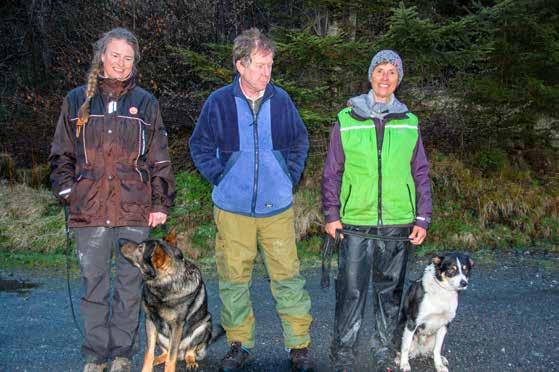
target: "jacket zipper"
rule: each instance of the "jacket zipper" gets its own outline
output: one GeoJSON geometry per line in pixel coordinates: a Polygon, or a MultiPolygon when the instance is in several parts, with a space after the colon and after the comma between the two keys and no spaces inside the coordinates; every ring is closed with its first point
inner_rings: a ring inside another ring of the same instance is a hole
{"type": "MultiPolygon", "coordinates": [[[[255,215],[258,187],[259,160],[258,132],[258,126],[257,121],[258,115],[262,107],[265,102],[263,96],[261,101],[257,112],[255,113],[252,108],[249,101],[243,93],[244,99],[252,113],[253,117],[253,126],[254,150],[254,173],[253,196],[251,206],[251,216],[255,215]]],[[[270,100],[273,94],[272,93],[266,100],[270,100]]]]}
{"type": "Polygon", "coordinates": [[[254,173],[253,194],[251,206],[251,215],[253,216],[255,215],[258,186],[259,160],[259,148],[258,127],[258,123],[257,118],[264,101],[260,102],[260,104],[256,113],[253,110],[250,103],[247,98],[243,95],[248,106],[252,113],[253,117],[253,128],[254,150],[254,173]]]}
{"type": "Polygon", "coordinates": [[[342,211],[342,215],[345,215],[346,206],[347,206],[349,199],[351,195],[352,190],[352,186],[350,183],[349,190],[349,191],[347,196],[344,202],[344,205],[342,211]]]}
{"type": "MultiPolygon", "coordinates": [[[[254,174],[253,195],[251,209],[251,213],[253,216],[255,215],[256,203],[258,188],[258,183],[259,161],[259,156],[258,133],[258,126],[257,121],[258,113],[260,110],[260,106],[257,113],[253,113],[253,127],[254,149],[254,174]]],[[[250,103],[247,103],[252,112],[252,107],[250,107],[250,103]]]]}
{"type": "MultiPolygon", "coordinates": [[[[382,136],[377,136],[377,156],[378,162],[377,160],[378,166],[378,198],[377,202],[378,216],[378,225],[381,226],[383,225],[382,218],[382,152],[383,140],[385,129],[385,122],[382,120],[380,120],[383,126],[382,136]]],[[[375,128],[375,136],[378,130],[376,125],[375,128]]]]}

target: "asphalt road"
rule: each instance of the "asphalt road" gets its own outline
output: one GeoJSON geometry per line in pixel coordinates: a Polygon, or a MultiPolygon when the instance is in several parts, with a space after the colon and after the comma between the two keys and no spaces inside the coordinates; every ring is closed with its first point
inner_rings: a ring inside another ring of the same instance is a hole
{"type": "MultiPolygon", "coordinates": [[[[457,314],[447,336],[444,354],[450,362],[450,371],[559,371],[559,256],[532,256],[528,254],[507,254],[477,259],[468,290],[462,294],[457,314]]],[[[75,327],[70,312],[64,272],[47,275],[34,272],[0,269],[0,371],[81,371],[82,362],[79,350],[81,335],[75,327]],[[26,285],[31,288],[18,288],[26,285]]],[[[265,276],[254,275],[252,297],[257,322],[256,331],[257,344],[246,371],[288,371],[287,353],[284,351],[279,321],[274,310],[274,302],[265,276]]],[[[318,371],[330,371],[328,350],[332,334],[334,306],[334,289],[321,290],[319,271],[313,270],[304,273],[313,303],[312,354],[318,371]]],[[[364,323],[361,333],[357,371],[372,370],[372,365],[367,345],[372,313],[366,313],[368,321],[364,323]]],[[[208,357],[201,364],[201,371],[216,371],[223,356],[228,348],[223,338],[209,348],[208,357]]],[[[216,280],[208,280],[209,305],[215,320],[219,318],[219,305],[216,280]]],[[[427,260],[412,258],[407,279],[414,279],[418,277],[427,260]]],[[[430,360],[413,360],[411,364],[414,371],[434,371],[430,360]]],[[[79,280],[74,279],[71,283],[75,307],[79,300],[79,280]]],[[[134,371],[140,371],[141,353],[134,358],[134,371]]],[[[186,371],[185,366],[181,362],[177,370],[186,371]]],[[[144,336],[142,328],[141,336],[143,344],[144,336]]]]}

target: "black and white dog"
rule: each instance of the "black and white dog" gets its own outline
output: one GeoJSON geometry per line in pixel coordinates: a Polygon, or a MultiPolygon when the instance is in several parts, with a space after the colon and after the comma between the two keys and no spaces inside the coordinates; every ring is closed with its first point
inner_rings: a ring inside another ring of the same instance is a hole
{"type": "Polygon", "coordinates": [[[422,277],[412,284],[405,297],[402,317],[403,337],[402,335],[400,354],[396,361],[402,371],[411,371],[409,360],[421,355],[432,356],[437,372],[448,372],[448,362],[441,352],[448,325],[455,317],[458,304],[458,292],[467,289],[471,269],[474,263],[466,254],[453,253],[445,256],[437,256],[432,259],[432,264],[427,266],[422,277]]]}

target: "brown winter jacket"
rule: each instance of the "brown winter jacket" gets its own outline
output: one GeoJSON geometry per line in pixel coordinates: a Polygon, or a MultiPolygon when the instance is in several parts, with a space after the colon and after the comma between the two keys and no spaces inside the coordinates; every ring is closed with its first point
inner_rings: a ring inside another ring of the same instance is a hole
{"type": "Polygon", "coordinates": [[[76,123],[79,109],[85,100],[86,86],[79,87],[71,91],[64,100],[51,148],[49,159],[51,166],[51,180],[54,194],[69,205],[70,216],[69,227],[116,226],[148,226],[149,212],[168,212],[174,196],[175,183],[168,152],[167,134],[163,124],[156,98],[135,84],[133,76],[125,82],[99,77],[97,94],[91,99],[89,121],[82,127],[77,138],[76,123]]]}

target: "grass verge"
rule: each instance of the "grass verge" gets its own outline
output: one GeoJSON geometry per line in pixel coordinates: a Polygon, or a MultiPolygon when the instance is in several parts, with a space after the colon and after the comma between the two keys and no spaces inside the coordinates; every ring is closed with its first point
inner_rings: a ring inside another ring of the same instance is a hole
{"type": "MultiPolygon", "coordinates": [[[[516,168],[504,162],[496,169],[483,170],[472,166],[454,156],[434,152],[430,155],[434,210],[433,221],[425,244],[415,249],[415,254],[421,256],[439,252],[458,251],[481,252],[525,250],[533,252],[559,254],[559,189],[553,179],[538,179],[527,169],[516,168]]],[[[48,190],[41,188],[36,189],[22,184],[0,184],[0,266],[5,267],[64,267],[65,238],[62,208],[48,190]]],[[[174,206],[169,214],[168,225],[177,227],[179,249],[208,272],[215,271],[213,244],[216,231],[212,214],[211,187],[197,172],[180,172],[176,174],[177,192],[174,206]]],[[[321,209],[320,184],[321,169],[316,163],[308,166],[294,199],[295,223],[298,250],[303,270],[320,266],[323,219],[321,209]]],[[[163,229],[157,229],[151,234],[158,237],[164,234],[163,229]]]]}

